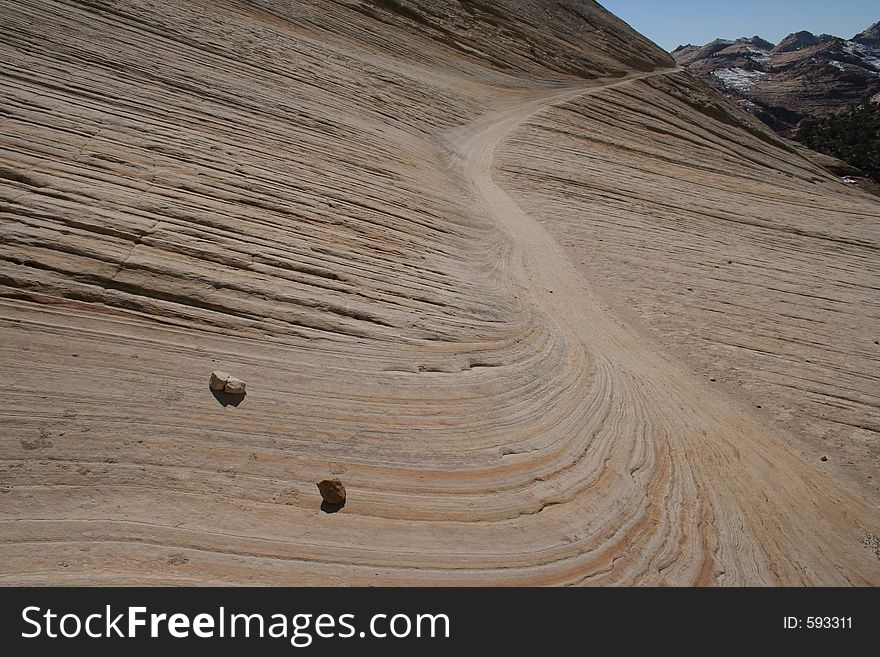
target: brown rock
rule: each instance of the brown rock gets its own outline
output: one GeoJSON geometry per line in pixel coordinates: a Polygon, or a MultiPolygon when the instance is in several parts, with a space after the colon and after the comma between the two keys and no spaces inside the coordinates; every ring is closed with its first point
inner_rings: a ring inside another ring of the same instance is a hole
{"type": "Polygon", "coordinates": [[[230,377],[228,373],[218,370],[211,373],[209,385],[211,390],[218,391],[223,391],[226,384],[230,377]]]}
{"type": "Polygon", "coordinates": [[[322,496],[323,500],[329,504],[340,504],[346,501],[346,491],[344,486],[340,480],[336,479],[324,480],[316,484],[322,496]]]}

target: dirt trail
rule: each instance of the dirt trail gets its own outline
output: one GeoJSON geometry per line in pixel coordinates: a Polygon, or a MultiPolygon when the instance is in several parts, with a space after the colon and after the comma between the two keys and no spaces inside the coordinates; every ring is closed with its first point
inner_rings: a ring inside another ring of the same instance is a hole
{"type": "MultiPolygon", "coordinates": [[[[669,69],[593,84],[518,102],[485,116],[449,136],[450,161],[463,180],[479,211],[499,225],[503,244],[496,248],[496,267],[522,299],[527,299],[542,320],[563,333],[567,350],[585,354],[582,362],[597,374],[592,385],[611,391],[627,409],[613,439],[653,455],[657,469],[674,468],[678,458],[679,495],[684,491],[703,496],[714,488],[715,509],[699,502],[694,513],[703,528],[712,521],[717,534],[703,537],[703,549],[715,559],[714,569],[697,572],[695,581],[705,583],[719,579],[742,583],[773,576],[792,583],[810,584],[816,574],[799,563],[824,563],[821,580],[860,584],[875,583],[880,570],[864,549],[864,537],[878,534],[877,515],[868,502],[852,495],[815,466],[799,457],[763,424],[754,422],[742,404],[707,389],[690,370],[648,341],[641,330],[632,330],[601,297],[597,296],[552,235],[522,208],[495,179],[495,154],[526,121],[540,122],[540,114],[554,107],[646,79],[674,74],[682,69],[669,69]],[[823,544],[830,545],[848,536],[848,566],[826,559],[823,544]],[[741,534],[750,532],[762,546],[773,546],[763,554],[742,554],[741,534]]],[[[620,449],[615,457],[624,473],[630,456],[620,449]]],[[[676,504],[690,502],[685,494],[676,504]]],[[[605,465],[614,470],[613,457],[605,465]]]]}

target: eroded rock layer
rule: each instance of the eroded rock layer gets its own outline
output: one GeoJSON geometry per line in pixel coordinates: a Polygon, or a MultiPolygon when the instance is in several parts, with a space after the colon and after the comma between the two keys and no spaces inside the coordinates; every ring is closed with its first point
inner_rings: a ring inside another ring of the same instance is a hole
{"type": "Polygon", "coordinates": [[[876,317],[877,202],[839,184],[680,70],[664,54],[592,2],[139,2],[4,2],[0,50],[3,132],[0,150],[0,324],[6,400],[0,418],[0,581],[5,583],[526,584],[878,584],[880,563],[865,543],[880,533],[868,459],[876,459],[876,348],[866,338],[876,317]],[[218,369],[247,381],[247,395],[232,402],[211,394],[207,377],[218,369]],[[345,482],[345,508],[324,514],[316,483],[327,478],[345,482]],[[828,467],[812,457],[824,433],[838,426],[828,467]],[[753,393],[766,400],[761,414],[743,402],[753,393]],[[730,371],[712,383],[693,368],[730,371]]]}

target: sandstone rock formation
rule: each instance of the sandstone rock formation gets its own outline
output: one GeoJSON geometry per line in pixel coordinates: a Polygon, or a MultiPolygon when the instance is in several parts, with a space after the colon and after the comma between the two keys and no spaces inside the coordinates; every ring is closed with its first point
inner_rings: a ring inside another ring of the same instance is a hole
{"type": "Polygon", "coordinates": [[[878,480],[878,202],[816,166],[594,3],[584,0],[380,0],[66,1],[6,0],[0,10],[0,111],[0,367],[8,380],[1,431],[0,582],[12,584],[878,585],[880,561],[864,537],[880,535],[878,480]],[[205,362],[212,358],[246,381],[259,381],[259,393],[231,413],[204,393],[205,362]],[[358,492],[335,517],[316,510],[314,485],[330,471],[358,492]]]}

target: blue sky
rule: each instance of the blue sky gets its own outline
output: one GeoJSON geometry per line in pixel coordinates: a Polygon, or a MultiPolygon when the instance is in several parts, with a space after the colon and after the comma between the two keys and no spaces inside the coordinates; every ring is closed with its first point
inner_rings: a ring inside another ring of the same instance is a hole
{"type": "Polygon", "coordinates": [[[740,37],[758,35],[776,44],[791,32],[807,30],[816,34],[827,33],[849,39],[880,19],[880,2],[876,0],[604,0],[598,0],[600,4],[665,49],[671,50],[679,45],[690,43],[700,45],[717,38],[735,39],[740,37]]]}

